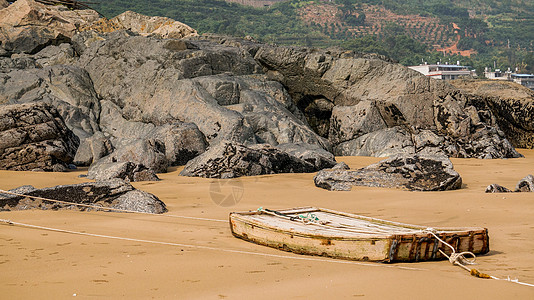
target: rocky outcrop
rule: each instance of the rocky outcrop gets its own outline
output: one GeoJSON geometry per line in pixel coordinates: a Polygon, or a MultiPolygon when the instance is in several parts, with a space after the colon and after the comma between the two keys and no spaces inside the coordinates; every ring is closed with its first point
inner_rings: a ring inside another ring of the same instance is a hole
{"type": "Polygon", "coordinates": [[[461,187],[462,181],[461,177],[454,169],[452,164],[448,158],[444,156],[440,157],[419,155],[398,155],[379,162],[370,166],[356,170],[345,170],[341,168],[333,169],[326,169],[318,172],[314,179],[315,185],[328,190],[345,191],[349,190],[354,186],[363,186],[393,188],[402,188],[414,191],[440,191],[458,189],[461,187]]]}
{"type": "Polygon", "coordinates": [[[105,208],[113,208],[141,212],[158,214],[167,212],[165,204],[154,195],[143,191],[137,190],[130,184],[119,179],[114,180],[84,183],[71,185],[63,185],[40,189],[36,189],[31,186],[23,186],[16,189],[8,190],[10,192],[49,199],[63,201],[68,203],[61,203],[26,197],[0,193],[0,211],[11,210],[42,209],[47,210],[51,209],[55,210],[60,209],[77,209],[85,211],[96,210],[100,210],[97,208],[91,208],[73,205],[69,203],[92,205],[99,207],[105,208]]]}
{"type": "Polygon", "coordinates": [[[159,179],[152,169],[151,170],[142,165],[136,164],[132,162],[125,162],[105,163],[101,163],[93,164],[88,171],[87,177],[94,180],[99,181],[105,181],[117,178],[124,180],[128,182],[149,181],[159,181],[159,179]]]}
{"type": "Polygon", "coordinates": [[[103,19],[81,29],[84,30],[93,30],[104,33],[120,30],[129,30],[144,36],[151,35],[156,35],[161,38],[165,38],[180,39],[188,37],[198,36],[197,31],[187,25],[169,18],[153,16],[154,17],[142,15],[131,11],[127,11],[109,20],[103,19]]]}
{"type": "Polygon", "coordinates": [[[194,159],[190,161],[180,173],[183,176],[190,176],[210,178],[232,178],[244,176],[251,176],[268,174],[289,173],[307,173],[317,171],[316,167],[310,163],[289,154],[281,151],[267,144],[259,144],[248,147],[234,142],[226,141],[222,141],[219,145],[213,146],[206,152],[194,159]]]}
{"type": "Polygon", "coordinates": [[[55,171],[65,171],[73,159],[80,140],[66,126],[56,109],[42,102],[17,105],[8,105],[0,106],[0,169],[21,171],[26,170],[55,171]]]}
{"type": "Polygon", "coordinates": [[[53,44],[57,45],[63,42],[69,41],[72,36],[77,32],[79,27],[88,25],[93,23],[99,19],[98,13],[92,10],[69,10],[60,5],[56,6],[45,5],[31,0],[18,0],[5,8],[0,10],[0,48],[2,48],[8,53],[35,53],[47,46],[53,44]]]}
{"type": "Polygon", "coordinates": [[[506,193],[513,192],[507,188],[502,186],[498,184],[491,184],[485,189],[485,193],[506,193]]]}
{"type": "MultiPolygon", "coordinates": [[[[16,48],[14,43],[2,43],[0,55],[0,104],[18,104],[37,101],[45,102],[56,108],[67,125],[81,141],[74,161],[80,165],[131,163],[145,166],[154,172],[164,172],[168,166],[182,165],[227,141],[250,149],[282,152],[289,157],[308,163],[316,169],[334,166],[333,155],[357,155],[388,156],[403,153],[460,157],[497,158],[520,156],[507,140],[491,108],[480,106],[462,92],[445,82],[432,80],[376,55],[361,55],[336,49],[323,50],[272,46],[257,43],[250,39],[209,36],[196,36],[193,30],[170,19],[144,16],[129,12],[113,19],[95,22],[82,18],[77,21],[65,17],[65,24],[56,24],[56,19],[46,19],[52,11],[67,11],[56,7],[44,6],[43,18],[47,20],[50,32],[61,34],[60,38],[40,39],[47,31],[21,36],[30,39],[28,49],[16,48]],[[268,150],[259,145],[267,144],[277,148],[268,150]]],[[[40,25],[9,22],[0,34],[15,32],[27,25],[34,32],[40,25]]],[[[248,170],[242,174],[270,173],[271,169],[258,162],[263,171],[258,171],[254,163],[246,163],[253,171],[248,170]]],[[[20,0],[0,12],[17,7],[38,7],[30,0],[20,0]]],[[[70,14],[84,14],[88,11],[71,10],[70,14]]],[[[306,166],[293,170],[308,170],[306,166]]]]}
{"type": "Polygon", "coordinates": [[[468,157],[489,158],[520,157],[494,122],[489,122],[486,117],[487,111],[476,108],[469,103],[467,97],[446,82],[427,78],[400,65],[394,64],[378,58],[363,58],[352,52],[337,50],[320,51],[322,50],[282,47],[264,46],[255,51],[255,58],[270,78],[284,84],[297,105],[305,114],[311,126],[332,142],[335,155],[365,155],[380,156],[395,153],[444,153],[453,157],[468,157]],[[414,137],[422,131],[430,132],[442,139],[442,143],[420,148],[413,144],[414,137]],[[392,133],[394,141],[390,140],[392,133]]]}
{"type": "Polygon", "coordinates": [[[42,68],[29,68],[14,70],[4,73],[0,73],[0,104],[8,104],[25,103],[39,101],[46,102],[57,109],[70,129],[81,139],[91,136],[100,129],[98,122],[100,111],[100,104],[99,99],[94,89],[92,80],[87,72],[79,67],[66,65],[56,65],[42,68]]]}
{"type": "Polygon", "coordinates": [[[534,149],[534,91],[513,82],[489,80],[456,80],[451,83],[469,96],[469,102],[480,110],[490,111],[495,119],[494,121],[504,133],[514,147],[534,149]]]}
{"type": "MultiPolygon", "coordinates": [[[[517,184],[515,188],[514,192],[534,192],[534,176],[532,175],[527,175],[527,176],[521,179],[517,184]]],[[[512,192],[511,190],[505,187],[501,186],[497,184],[491,184],[486,188],[485,192],[488,193],[505,193],[512,192]]]]}
{"type": "Polygon", "coordinates": [[[534,176],[532,175],[527,175],[527,176],[520,180],[517,184],[515,188],[515,192],[534,192],[534,176]]]}

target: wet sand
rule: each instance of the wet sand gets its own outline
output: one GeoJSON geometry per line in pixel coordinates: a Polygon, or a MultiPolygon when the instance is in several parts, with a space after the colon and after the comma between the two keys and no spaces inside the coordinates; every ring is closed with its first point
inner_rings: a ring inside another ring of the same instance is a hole
{"type": "MultiPolygon", "coordinates": [[[[121,213],[31,210],[33,211],[0,212],[0,218],[28,224],[106,235],[172,243],[181,245],[166,245],[86,236],[4,225],[0,225],[0,299],[127,298],[132,299],[303,299],[367,298],[372,299],[456,299],[460,298],[489,299],[534,299],[534,288],[502,281],[478,279],[445,261],[416,263],[388,264],[351,262],[292,254],[242,241],[232,236],[227,222],[223,222],[121,213]],[[223,249],[273,255],[267,256],[221,251],[223,249]],[[187,245],[205,246],[210,248],[192,248],[187,245]]],[[[455,168],[463,178],[464,186],[461,190],[442,192],[415,192],[377,188],[355,187],[349,192],[331,192],[314,187],[312,174],[284,174],[243,178],[225,181],[177,176],[179,168],[160,176],[161,182],[142,182],[133,184],[138,188],[155,194],[167,204],[170,215],[175,215],[227,220],[229,211],[253,210],[262,207],[277,209],[301,206],[317,206],[395,221],[435,227],[483,226],[489,228],[491,252],[478,258],[476,269],[494,276],[517,278],[521,281],[534,284],[534,193],[486,194],[483,189],[490,184],[497,183],[512,189],[521,178],[534,172],[534,150],[520,150],[526,158],[498,160],[453,159],[455,168]],[[238,203],[229,207],[216,205],[228,195],[238,203]]],[[[0,171],[0,189],[6,190],[26,184],[41,187],[84,182],[79,176],[84,170],[66,173],[45,173],[0,171]]],[[[353,168],[362,167],[381,159],[365,157],[339,157],[353,168]]]]}

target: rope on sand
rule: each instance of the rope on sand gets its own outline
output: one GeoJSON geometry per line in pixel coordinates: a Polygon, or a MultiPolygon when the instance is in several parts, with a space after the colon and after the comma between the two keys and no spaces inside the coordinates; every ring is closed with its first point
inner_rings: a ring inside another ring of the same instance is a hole
{"type": "Polygon", "coordinates": [[[427,271],[427,269],[390,265],[341,260],[333,260],[310,257],[282,255],[230,249],[220,248],[207,246],[186,244],[167,242],[123,237],[106,235],[83,232],[62,229],[47,227],[16,222],[4,219],[0,219],[0,223],[4,225],[18,226],[23,227],[42,230],[78,235],[128,241],[162,245],[199,249],[224,252],[231,253],[251,255],[267,257],[308,261],[325,262],[344,264],[348,264],[375,267],[381,267],[398,269],[422,271],[427,271]]]}
{"type": "Polygon", "coordinates": [[[483,273],[474,268],[471,269],[465,265],[474,265],[476,257],[473,253],[468,251],[459,253],[456,253],[454,247],[443,240],[435,234],[436,231],[432,228],[428,228],[422,232],[428,233],[432,235],[439,241],[443,244],[449,247],[453,252],[449,255],[440,249],[438,249],[444,256],[448,258],[450,263],[454,265],[457,265],[469,272],[473,276],[478,278],[500,280],[507,281],[527,286],[534,287],[534,284],[532,284],[521,282],[517,279],[512,279],[508,276],[506,279],[493,276],[483,273]],[[473,256],[471,259],[466,259],[465,255],[473,256]]]}
{"type": "MultiPolygon", "coordinates": [[[[263,253],[244,251],[204,246],[147,240],[96,234],[60,229],[15,222],[4,219],[0,219],[0,223],[44,230],[73,234],[113,239],[174,246],[227,252],[270,257],[290,259],[314,261],[330,262],[346,264],[352,264],[375,267],[379,266],[411,270],[426,270],[424,269],[388,265],[372,264],[350,261],[334,260],[330,260],[306,257],[296,257],[263,253]]],[[[514,283],[527,286],[534,287],[534,284],[521,282],[517,279],[512,279],[508,276],[506,279],[497,277],[482,273],[475,269],[469,269],[465,264],[471,265],[475,263],[476,256],[471,252],[466,252],[456,253],[454,247],[444,241],[436,235],[434,228],[427,228],[421,232],[432,234],[438,241],[451,248],[452,252],[450,256],[440,249],[439,250],[453,265],[457,265],[468,271],[473,276],[480,278],[508,281],[514,283]],[[473,259],[467,259],[464,255],[470,255],[473,259]]],[[[228,222],[225,220],[193,217],[187,216],[158,214],[106,207],[97,206],[44,198],[42,197],[32,196],[5,191],[0,189],[1,193],[59,203],[105,210],[161,216],[190,219],[221,222],[228,222]]],[[[265,211],[261,208],[257,210],[265,211]]]]}
{"type": "Polygon", "coordinates": [[[84,204],[72,202],[51,199],[35,196],[26,195],[7,191],[0,189],[0,194],[5,194],[17,196],[30,198],[38,200],[46,201],[64,204],[96,209],[97,210],[106,210],[119,212],[132,213],[143,214],[148,215],[168,217],[188,219],[207,221],[220,222],[228,222],[228,220],[215,219],[207,218],[196,217],[176,215],[166,214],[160,214],[130,210],[109,207],[105,207],[96,205],[84,204]]]}

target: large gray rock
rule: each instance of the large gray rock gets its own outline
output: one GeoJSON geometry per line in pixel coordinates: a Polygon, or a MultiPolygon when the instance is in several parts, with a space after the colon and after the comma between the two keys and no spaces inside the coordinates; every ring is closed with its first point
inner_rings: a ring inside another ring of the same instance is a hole
{"type": "Polygon", "coordinates": [[[276,148],[298,158],[310,163],[315,166],[317,170],[334,167],[337,163],[333,154],[327,151],[319,146],[315,144],[294,143],[288,143],[284,144],[279,144],[276,148]]]}
{"type": "MultiPolygon", "coordinates": [[[[104,208],[112,208],[157,214],[167,212],[165,204],[154,195],[142,191],[136,190],[131,184],[119,179],[115,180],[92,182],[70,185],[63,185],[40,189],[36,189],[30,186],[25,186],[9,191],[15,193],[72,203],[92,205],[104,208]]],[[[19,196],[0,193],[0,210],[51,209],[68,209],[91,210],[99,210],[96,208],[89,208],[70,204],[53,202],[19,196]]]]}
{"type": "Polygon", "coordinates": [[[105,181],[117,178],[124,180],[128,182],[149,181],[159,181],[159,179],[155,173],[151,170],[142,165],[139,165],[132,162],[116,162],[112,163],[100,163],[94,164],[89,168],[87,176],[88,178],[93,179],[97,181],[105,181]]]}
{"type": "Polygon", "coordinates": [[[515,192],[534,192],[534,176],[532,175],[527,175],[527,176],[520,180],[517,184],[515,190],[515,192]]]}
{"type": "Polygon", "coordinates": [[[461,187],[462,181],[461,177],[453,168],[451,161],[445,156],[440,157],[419,155],[398,155],[379,162],[370,166],[356,170],[330,169],[319,171],[314,178],[315,186],[330,190],[345,191],[349,190],[354,186],[362,186],[395,188],[402,188],[414,191],[438,191],[458,189],[461,187]]]}
{"type": "Polygon", "coordinates": [[[81,139],[91,136],[94,132],[99,131],[98,118],[100,111],[100,102],[94,89],[92,81],[87,72],[79,67],[64,65],[56,65],[51,67],[16,70],[5,73],[0,73],[0,104],[6,104],[25,103],[39,101],[47,102],[58,110],[68,127],[81,139]]]}
{"type": "Polygon", "coordinates": [[[334,149],[334,154],[340,156],[368,156],[385,157],[405,153],[415,153],[415,149],[411,134],[406,128],[398,127],[387,128],[368,133],[352,140],[338,144],[334,149]]]}
{"type": "Polygon", "coordinates": [[[106,164],[120,162],[131,162],[137,165],[142,165],[156,173],[166,173],[169,163],[165,155],[165,146],[159,139],[139,139],[137,140],[122,140],[123,144],[117,145],[115,151],[97,161],[96,164],[106,164]]]}
{"type": "Polygon", "coordinates": [[[0,106],[0,169],[15,170],[28,170],[59,171],[64,171],[73,159],[80,140],[66,126],[56,109],[42,102],[22,104],[0,106]]]}
{"type": "Polygon", "coordinates": [[[165,145],[165,156],[170,166],[183,165],[193,158],[204,152],[207,146],[207,142],[205,137],[195,124],[191,123],[184,123],[177,121],[173,123],[156,126],[152,123],[137,122],[128,120],[123,116],[120,108],[115,104],[109,101],[102,101],[102,109],[100,117],[100,125],[106,136],[110,137],[110,141],[114,148],[118,148],[122,145],[138,140],[142,140],[153,139],[165,145]]]}
{"type": "Polygon", "coordinates": [[[248,147],[234,142],[227,141],[223,141],[216,146],[212,146],[205,153],[190,161],[180,173],[183,176],[190,176],[210,178],[233,178],[243,176],[249,176],[269,174],[288,173],[304,173],[317,171],[315,166],[303,160],[289,154],[281,151],[267,144],[259,144],[248,147]]]}

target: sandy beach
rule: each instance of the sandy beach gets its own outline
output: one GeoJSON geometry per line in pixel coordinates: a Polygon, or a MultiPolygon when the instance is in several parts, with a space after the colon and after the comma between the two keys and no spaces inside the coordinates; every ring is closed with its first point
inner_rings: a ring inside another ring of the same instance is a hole
{"type": "MultiPolygon", "coordinates": [[[[455,191],[437,192],[414,192],[388,189],[355,187],[349,192],[331,192],[314,187],[313,174],[287,174],[240,178],[226,181],[178,176],[179,167],[159,176],[163,181],[134,183],[137,188],[155,194],[166,203],[172,217],[121,213],[64,211],[30,211],[0,212],[0,218],[28,224],[88,233],[129,238],[138,240],[121,240],[5,225],[0,225],[0,299],[40,299],[93,298],[116,299],[331,299],[343,298],[394,299],[466,299],[534,299],[534,288],[508,282],[474,278],[465,271],[445,261],[433,262],[388,264],[353,262],[292,254],[239,240],[231,235],[227,220],[229,212],[253,210],[261,207],[280,209],[301,206],[316,206],[400,222],[436,227],[455,227],[478,226],[489,228],[491,253],[477,258],[476,269],[497,277],[517,279],[534,285],[534,193],[486,194],[483,189],[494,182],[512,189],[521,178],[534,172],[534,150],[519,150],[526,158],[499,160],[451,159],[463,179],[463,188],[455,191]],[[222,206],[215,204],[230,195],[227,200],[238,202],[232,206],[222,206]],[[148,243],[140,240],[166,242],[170,244],[148,243]],[[180,218],[175,216],[205,218],[210,220],[180,218]]],[[[82,169],[66,173],[47,173],[0,171],[0,188],[5,190],[28,184],[38,188],[87,181],[77,176],[87,171],[82,169]]],[[[359,168],[381,160],[373,157],[337,157],[353,168],[359,168]]]]}

